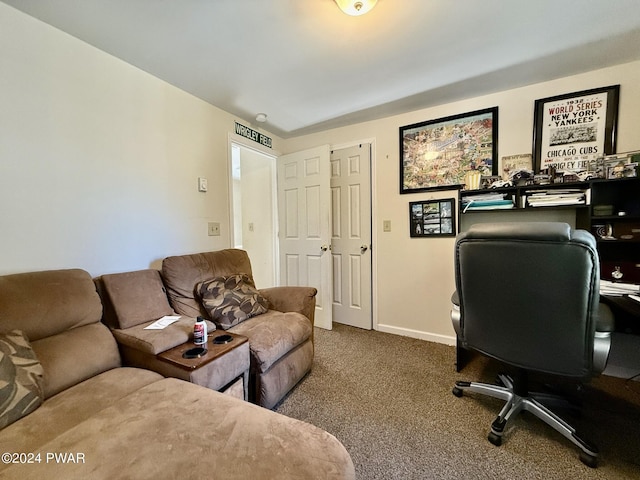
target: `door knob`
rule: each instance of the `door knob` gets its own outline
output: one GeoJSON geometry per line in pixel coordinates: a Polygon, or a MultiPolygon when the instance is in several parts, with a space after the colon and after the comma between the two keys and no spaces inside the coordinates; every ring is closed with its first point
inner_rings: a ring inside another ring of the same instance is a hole
{"type": "Polygon", "coordinates": [[[329,247],[327,245],[323,245],[319,248],[324,252],[327,251],[329,247]]]}
{"type": "Polygon", "coordinates": [[[368,245],[361,245],[360,250],[361,250],[361,254],[364,254],[368,249],[368,245]]]}

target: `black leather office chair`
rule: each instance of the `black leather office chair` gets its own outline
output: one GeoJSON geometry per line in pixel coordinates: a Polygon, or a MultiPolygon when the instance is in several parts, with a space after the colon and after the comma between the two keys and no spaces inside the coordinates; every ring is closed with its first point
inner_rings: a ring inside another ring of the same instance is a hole
{"type": "Polygon", "coordinates": [[[454,395],[460,396],[467,391],[502,399],[507,402],[492,424],[488,439],[499,446],[508,421],[522,410],[532,413],[566,437],[581,449],[580,459],[592,468],[597,465],[598,450],[594,445],[577,435],[575,429],[543,405],[527,391],[526,372],[540,372],[583,381],[604,369],[609,351],[613,317],[608,307],[599,303],[600,270],[595,238],[584,230],[572,230],[568,224],[551,222],[476,224],[455,239],[455,269],[456,291],[452,298],[453,306],[451,314],[458,341],[463,348],[477,351],[501,361],[518,374],[513,376],[499,375],[499,385],[459,381],[453,389],[454,395]]]}

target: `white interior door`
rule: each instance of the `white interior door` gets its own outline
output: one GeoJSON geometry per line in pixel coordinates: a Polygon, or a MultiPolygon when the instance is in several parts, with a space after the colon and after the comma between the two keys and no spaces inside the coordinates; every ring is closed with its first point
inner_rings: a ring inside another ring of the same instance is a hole
{"type": "Polygon", "coordinates": [[[329,145],[324,145],[312,149],[282,156],[277,160],[280,269],[280,284],[292,286],[314,286],[318,291],[316,299],[315,326],[332,329],[332,309],[331,300],[332,268],[330,246],[330,218],[331,214],[329,170],[329,145]]]}
{"type": "Polygon", "coordinates": [[[371,148],[369,143],[332,152],[330,161],[331,167],[330,175],[332,220],[331,236],[332,248],[333,292],[333,321],[366,329],[372,329],[372,296],[371,215],[371,182],[370,178],[371,164],[371,148]]]}

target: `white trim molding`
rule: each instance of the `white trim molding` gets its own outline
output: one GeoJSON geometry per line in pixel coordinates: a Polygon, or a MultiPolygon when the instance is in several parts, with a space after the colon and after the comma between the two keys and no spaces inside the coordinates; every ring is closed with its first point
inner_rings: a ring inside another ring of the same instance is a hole
{"type": "Polygon", "coordinates": [[[456,337],[454,336],[437,334],[399,327],[389,325],[379,324],[377,330],[385,333],[389,333],[419,339],[452,346],[456,346],[456,337]]]}

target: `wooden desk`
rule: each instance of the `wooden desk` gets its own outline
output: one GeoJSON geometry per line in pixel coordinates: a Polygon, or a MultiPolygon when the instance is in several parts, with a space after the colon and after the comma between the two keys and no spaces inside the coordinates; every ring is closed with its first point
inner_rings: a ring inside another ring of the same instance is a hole
{"type": "Polygon", "coordinates": [[[615,317],[616,331],[625,333],[640,334],[640,303],[625,296],[607,296],[601,295],[601,300],[610,307],[615,317]]]}

